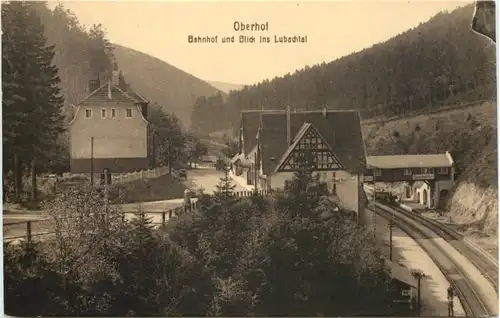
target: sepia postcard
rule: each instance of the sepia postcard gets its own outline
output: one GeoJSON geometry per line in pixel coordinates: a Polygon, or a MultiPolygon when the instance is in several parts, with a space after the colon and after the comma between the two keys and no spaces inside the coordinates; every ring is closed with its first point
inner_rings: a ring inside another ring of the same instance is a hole
{"type": "Polygon", "coordinates": [[[453,0],[323,1],[17,1],[1,2],[2,49],[3,223],[3,312],[10,317],[83,316],[314,316],[486,317],[498,315],[498,215],[496,1],[453,0]]]}

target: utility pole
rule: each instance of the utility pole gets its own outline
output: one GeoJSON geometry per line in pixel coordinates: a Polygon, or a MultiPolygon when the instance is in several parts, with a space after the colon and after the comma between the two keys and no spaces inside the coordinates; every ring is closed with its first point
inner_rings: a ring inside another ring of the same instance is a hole
{"type": "Polygon", "coordinates": [[[418,269],[414,269],[413,271],[412,269],[412,276],[416,278],[417,280],[417,302],[418,316],[420,316],[421,312],[421,279],[426,276],[425,275],[422,271],[418,269]]]}
{"type": "Polygon", "coordinates": [[[372,197],[373,219],[373,226],[374,236],[376,237],[376,196],[376,169],[374,168],[372,169],[373,181],[373,193],[372,197]]]}
{"type": "Polygon", "coordinates": [[[156,166],[156,131],[153,127],[152,132],[152,153],[151,160],[152,168],[154,169],[156,166]]]}
{"type": "Polygon", "coordinates": [[[389,252],[389,257],[390,261],[392,261],[393,249],[393,222],[394,214],[392,211],[389,226],[389,237],[390,241],[389,244],[390,251],[389,252]]]}
{"type": "Polygon", "coordinates": [[[91,183],[91,187],[95,186],[94,185],[94,149],[94,137],[91,137],[91,147],[90,172],[91,176],[90,177],[91,183]]]}
{"type": "Polygon", "coordinates": [[[168,139],[168,154],[167,158],[168,160],[168,164],[169,174],[172,175],[172,147],[171,136],[169,136],[168,139]]]}
{"type": "Polygon", "coordinates": [[[255,161],[254,168],[254,173],[255,185],[255,189],[256,195],[258,192],[258,173],[257,169],[258,165],[257,158],[257,153],[255,153],[254,156],[254,163],[255,161]]]}

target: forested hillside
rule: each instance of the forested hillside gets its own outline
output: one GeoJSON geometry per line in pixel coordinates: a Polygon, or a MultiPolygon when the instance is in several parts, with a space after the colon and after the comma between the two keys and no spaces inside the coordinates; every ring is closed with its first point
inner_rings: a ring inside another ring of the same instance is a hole
{"type": "Polygon", "coordinates": [[[168,112],[174,112],[181,120],[183,124],[189,125],[193,106],[198,96],[211,96],[220,92],[219,90],[205,82],[155,57],[129,48],[114,44],[114,55],[128,83],[131,84],[132,89],[149,99],[157,102],[164,107],[164,110],[168,112]]]}
{"type": "Polygon", "coordinates": [[[76,16],[62,5],[58,5],[52,10],[49,9],[46,2],[41,1],[39,2],[30,2],[30,4],[36,11],[44,27],[44,34],[49,45],[54,45],[54,58],[52,62],[58,69],[58,75],[60,79],[60,86],[63,97],[66,110],[71,110],[70,104],[76,104],[88,95],[88,81],[96,77],[99,72],[104,72],[109,65],[109,60],[112,56],[111,48],[108,41],[105,37],[105,33],[101,25],[96,25],[87,30],[80,24],[76,16]]]}
{"type": "Polygon", "coordinates": [[[288,104],[293,108],[316,109],[325,104],[334,109],[360,109],[364,118],[407,113],[427,107],[436,108],[443,104],[448,104],[458,101],[470,101],[494,98],[496,88],[495,72],[496,62],[494,45],[486,38],[478,35],[470,29],[474,6],[469,5],[457,9],[450,13],[439,13],[428,21],[385,42],[330,62],[298,70],[291,74],[265,81],[237,92],[231,92],[223,105],[216,104],[214,99],[198,100],[192,118],[193,126],[199,126],[211,131],[215,131],[237,126],[240,110],[264,107],[266,109],[281,109],[288,104]],[[218,116],[209,116],[217,111],[218,116]]]}
{"type": "Polygon", "coordinates": [[[243,85],[235,84],[222,82],[214,81],[208,81],[209,84],[221,91],[225,93],[229,93],[231,91],[236,91],[241,89],[245,86],[243,85]]]}
{"type": "Polygon", "coordinates": [[[53,61],[59,70],[58,74],[61,81],[60,85],[65,102],[66,110],[71,113],[70,104],[76,104],[88,95],[88,80],[96,77],[96,69],[101,68],[99,64],[104,51],[115,59],[126,80],[133,89],[150,100],[154,101],[163,106],[168,113],[175,112],[184,124],[189,124],[192,106],[198,96],[210,96],[220,91],[205,82],[149,55],[117,45],[111,45],[108,41],[106,49],[94,38],[105,35],[105,26],[95,26],[89,30],[80,24],[76,16],[62,5],[57,6],[51,11],[43,1],[33,3],[45,29],[45,34],[49,44],[55,45],[55,56],[53,61]]]}
{"type": "MultiPolygon", "coordinates": [[[[36,175],[45,172],[67,172],[69,168],[69,143],[67,133],[67,124],[72,118],[74,107],[70,104],[77,104],[89,95],[89,79],[104,78],[106,73],[121,68],[114,55],[113,47],[107,38],[104,28],[99,24],[88,28],[83,27],[73,13],[58,4],[52,11],[45,2],[14,1],[2,3],[2,90],[3,140],[3,181],[4,199],[12,199],[18,202],[29,200],[23,186],[23,176],[30,175],[31,200],[36,201],[36,175]]],[[[146,95],[151,101],[151,124],[155,129],[157,142],[162,144],[156,147],[155,164],[164,165],[167,151],[165,147],[167,135],[172,144],[168,151],[169,160],[173,161],[201,155],[197,139],[181,128],[181,123],[172,111],[171,105],[176,105],[188,92],[194,94],[197,90],[191,79],[186,82],[182,80],[183,73],[178,71],[181,76],[176,79],[176,86],[169,90],[172,95],[170,100],[162,99],[160,95],[146,95]],[[162,101],[170,104],[161,104],[162,101]]],[[[126,90],[130,81],[119,72],[120,86],[126,90]]],[[[207,86],[206,91],[218,92],[202,81],[199,87],[207,86]]],[[[132,87],[141,93],[140,88],[132,87]]],[[[157,78],[150,77],[158,82],[157,78]]]]}

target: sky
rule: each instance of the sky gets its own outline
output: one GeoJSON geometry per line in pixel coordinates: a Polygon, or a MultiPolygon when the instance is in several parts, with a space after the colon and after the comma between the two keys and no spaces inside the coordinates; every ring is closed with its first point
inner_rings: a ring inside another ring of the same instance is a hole
{"type": "MultiPolygon", "coordinates": [[[[451,11],[472,1],[431,1],[427,0],[413,1],[394,0],[390,1],[366,1],[352,0],[348,1],[294,2],[287,1],[269,2],[253,1],[211,2],[135,1],[122,0],[118,1],[59,1],[67,8],[75,13],[81,24],[88,26],[101,22],[106,30],[110,41],[149,54],[201,79],[237,84],[252,84],[301,69],[305,66],[328,62],[387,40],[428,20],[440,11],[451,11]],[[268,24],[268,31],[234,31],[234,22],[268,24]],[[307,43],[274,43],[274,36],[307,36],[307,43]],[[188,35],[205,37],[218,35],[218,43],[188,43],[188,35]],[[255,43],[239,43],[239,35],[253,36],[257,39],[255,43]],[[235,36],[235,43],[221,43],[222,37],[235,36]],[[271,43],[259,43],[260,36],[269,37],[271,43]]],[[[58,2],[52,2],[49,6],[54,7],[58,2]]]]}

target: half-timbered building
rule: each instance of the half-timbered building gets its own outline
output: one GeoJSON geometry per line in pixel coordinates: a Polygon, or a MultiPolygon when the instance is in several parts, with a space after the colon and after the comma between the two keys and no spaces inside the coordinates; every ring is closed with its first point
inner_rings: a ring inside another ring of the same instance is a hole
{"type": "Polygon", "coordinates": [[[364,193],[362,189],[362,177],[366,167],[366,155],[361,130],[359,113],[355,111],[336,111],[324,109],[320,111],[307,111],[293,112],[288,110],[266,111],[243,111],[241,115],[240,146],[241,153],[252,163],[252,167],[247,176],[248,184],[254,184],[257,178],[257,188],[266,189],[284,188],[285,182],[292,179],[294,174],[299,168],[304,166],[320,175],[320,179],[328,184],[330,193],[335,194],[343,207],[360,214],[364,193]]]}

